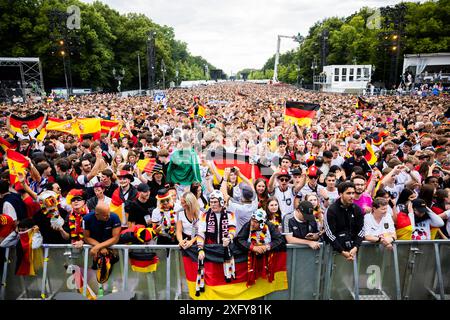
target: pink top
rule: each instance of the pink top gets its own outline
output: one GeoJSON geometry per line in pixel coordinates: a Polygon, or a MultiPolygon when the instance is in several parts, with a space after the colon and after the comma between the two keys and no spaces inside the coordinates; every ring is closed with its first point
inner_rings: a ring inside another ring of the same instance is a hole
{"type": "Polygon", "coordinates": [[[364,216],[366,213],[366,208],[372,208],[372,198],[367,193],[363,193],[359,199],[357,201],[355,198],[354,203],[354,204],[358,205],[361,209],[364,216]]]}

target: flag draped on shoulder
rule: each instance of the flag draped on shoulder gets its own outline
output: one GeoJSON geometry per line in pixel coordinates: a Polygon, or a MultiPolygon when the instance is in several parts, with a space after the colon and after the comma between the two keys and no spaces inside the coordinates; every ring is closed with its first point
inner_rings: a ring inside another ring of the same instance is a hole
{"type": "MultiPolygon", "coordinates": [[[[21,126],[23,124],[27,124],[29,128],[30,132],[35,129],[39,127],[44,119],[44,115],[40,110],[36,113],[25,117],[22,117],[12,114],[11,113],[10,120],[11,129],[16,132],[21,133],[22,133],[21,126]]],[[[42,141],[44,139],[45,135],[45,130],[42,130],[36,138],[38,141],[42,141]]]]}
{"type": "Polygon", "coordinates": [[[10,179],[10,183],[11,185],[15,184],[18,180],[18,173],[25,173],[25,168],[28,168],[29,164],[28,160],[20,153],[10,149],[6,152],[8,166],[9,170],[10,179]]]}
{"type": "Polygon", "coordinates": [[[288,287],[286,262],[287,258],[285,249],[271,252],[269,258],[271,262],[269,271],[265,259],[258,259],[260,265],[254,265],[252,278],[256,281],[250,285],[248,283],[248,253],[240,250],[235,246],[231,244],[235,263],[235,278],[230,281],[226,281],[224,274],[224,249],[222,245],[208,245],[204,248],[206,256],[203,264],[199,267],[197,248],[190,248],[183,251],[183,260],[185,273],[190,297],[197,300],[249,300],[261,297],[275,291],[286,290],[288,287]]]}
{"type": "Polygon", "coordinates": [[[316,115],[320,108],[319,104],[310,103],[295,101],[286,101],[285,113],[284,118],[285,122],[298,124],[300,126],[306,126],[310,127],[313,119],[316,115]]]}

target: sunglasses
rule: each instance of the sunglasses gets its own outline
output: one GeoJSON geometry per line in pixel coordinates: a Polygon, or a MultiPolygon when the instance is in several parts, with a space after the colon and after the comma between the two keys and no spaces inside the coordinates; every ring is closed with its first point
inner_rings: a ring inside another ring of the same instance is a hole
{"type": "Polygon", "coordinates": [[[287,182],[291,179],[287,178],[280,178],[280,180],[279,178],[280,182],[287,182]]]}
{"type": "Polygon", "coordinates": [[[171,201],[168,199],[162,199],[164,200],[160,200],[161,204],[169,203],[171,201]]]}

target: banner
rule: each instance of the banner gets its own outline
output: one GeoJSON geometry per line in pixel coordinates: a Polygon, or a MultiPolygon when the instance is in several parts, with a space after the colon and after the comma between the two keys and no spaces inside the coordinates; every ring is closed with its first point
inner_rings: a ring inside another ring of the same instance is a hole
{"type": "MultiPolygon", "coordinates": [[[[255,169],[255,179],[264,178],[258,165],[254,165],[250,164],[250,156],[246,155],[242,155],[233,153],[222,153],[214,151],[210,151],[205,159],[209,160],[213,160],[216,167],[221,176],[223,177],[224,169],[230,167],[237,167],[242,174],[251,181],[252,179],[252,170],[255,169]]],[[[220,182],[215,180],[215,184],[220,182]]]]}
{"type": "Polygon", "coordinates": [[[275,291],[286,290],[288,287],[286,263],[286,250],[269,252],[270,257],[263,254],[258,261],[254,269],[256,281],[253,285],[247,287],[248,271],[248,253],[241,251],[231,243],[230,247],[233,253],[235,262],[235,272],[236,278],[231,280],[231,282],[226,282],[224,275],[224,268],[223,264],[224,258],[224,247],[221,245],[205,245],[205,251],[206,257],[204,263],[204,291],[196,296],[196,288],[197,276],[199,272],[197,256],[198,255],[197,248],[192,247],[183,251],[183,261],[190,298],[197,300],[248,300],[261,297],[275,291]],[[269,282],[268,277],[266,259],[270,259],[271,263],[270,268],[274,275],[273,281],[269,282]]]}

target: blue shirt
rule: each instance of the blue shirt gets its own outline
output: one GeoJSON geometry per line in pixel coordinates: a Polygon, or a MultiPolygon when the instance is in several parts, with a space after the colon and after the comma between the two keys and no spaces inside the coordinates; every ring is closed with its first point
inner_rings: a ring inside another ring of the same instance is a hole
{"type": "Polygon", "coordinates": [[[108,221],[104,221],[98,220],[95,216],[95,212],[91,212],[83,218],[84,224],[84,230],[90,231],[90,237],[101,243],[112,238],[112,231],[113,229],[121,226],[121,221],[117,214],[111,213],[108,221]]]}

